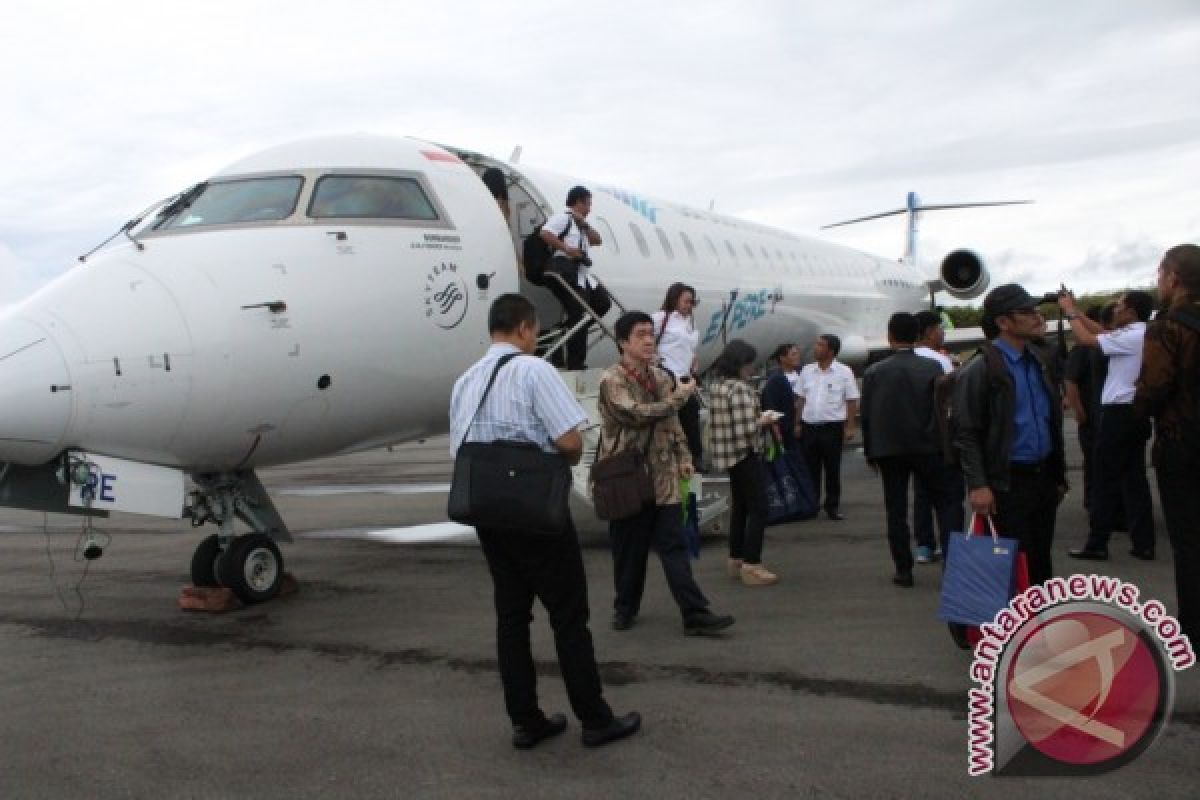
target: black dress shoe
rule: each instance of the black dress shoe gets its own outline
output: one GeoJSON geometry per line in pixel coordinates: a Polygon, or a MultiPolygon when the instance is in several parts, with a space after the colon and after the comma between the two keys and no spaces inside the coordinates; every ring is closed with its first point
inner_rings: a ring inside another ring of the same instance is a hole
{"type": "Polygon", "coordinates": [[[830,520],[839,521],[846,519],[845,515],[838,510],[827,510],[826,512],[827,516],[830,520]]]}
{"type": "Polygon", "coordinates": [[[539,725],[514,727],[512,742],[514,747],[518,749],[531,749],[544,740],[563,733],[568,725],[565,715],[558,713],[548,717],[539,725]]]}
{"type": "Polygon", "coordinates": [[[607,727],[595,729],[584,729],[582,733],[582,742],[585,747],[599,747],[629,736],[639,730],[641,723],[641,718],[639,713],[635,711],[620,717],[615,717],[607,727]]]}
{"type": "Polygon", "coordinates": [[[905,588],[912,588],[914,585],[913,575],[911,570],[904,571],[898,571],[893,577],[892,582],[896,585],[905,588]]]}
{"type": "Polygon", "coordinates": [[[1152,549],[1146,549],[1134,548],[1129,551],[1130,555],[1140,560],[1151,561],[1155,560],[1155,551],[1152,549]]]}
{"type": "Polygon", "coordinates": [[[634,616],[619,612],[614,612],[612,620],[612,629],[618,631],[627,631],[634,625],[634,616]]]}
{"type": "Polygon", "coordinates": [[[1107,549],[1093,548],[1086,547],[1068,550],[1068,556],[1076,559],[1101,561],[1108,560],[1108,553],[1107,549]]]}
{"type": "Polygon", "coordinates": [[[736,621],[732,615],[717,615],[706,609],[688,615],[684,621],[684,635],[701,636],[713,635],[731,626],[736,621]]]}

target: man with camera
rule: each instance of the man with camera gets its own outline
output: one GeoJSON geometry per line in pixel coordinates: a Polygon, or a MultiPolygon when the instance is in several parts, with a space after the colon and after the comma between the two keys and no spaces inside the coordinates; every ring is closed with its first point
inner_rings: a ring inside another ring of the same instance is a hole
{"type": "Polygon", "coordinates": [[[1077,345],[1099,348],[1110,360],[1102,392],[1099,426],[1095,449],[1093,506],[1091,510],[1089,535],[1083,547],[1067,551],[1072,558],[1093,560],[1107,560],[1108,542],[1118,516],[1117,497],[1123,501],[1132,545],[1130,554],[1139,559],[1155,559],[1155,535],[1151,497],[1145,463],[1145,447],[1151,433],[1149,420],[1134,411],[1133,401],[1140,370],[1147,323],[1153,308],[1153,299],[1147,292],[1134,290],[1124,293],[1118,301],[1114,315],[1115,330],[1106,333],[1102,326],[1078,312],[1073,294],[1063,291],[1057,300],[1073,330],[1077,345]]]}
{"type": "MultiPolygon", "coordinates": [[[[567,329],[574,328],[586,314],[580,299],[600,318],[611,308],[611,301],[607,292],[589,272],[592,262],[588,254],[588,247],[602,245],[601,235],[585,221],[592,207],[592,194],[584,186],[575,186],[569,190],[566,199],[566,210],[550,217],[540,230],[540,235],[553,252],[547,271],[557,275],[563,280],[547,277],[546,285],[562,305],[567,317],[567,329]]],[[[567,370],[581,370],[585,368],[589,324],[583,326],[569,338],[565,346],[567,370]]]]}
{"type": "Polygon", "coordinates": [[[650,315],[632,310],[618,318],[613,328],[622,360],[606,369],[600,382],[597,404],[603,426],[596,460],[600,462],[624,451],[640,450],[653,482],[654,500],[632,516],[609,521],[614,571],[615,596],[612,629],[622,632],[633,627],[641,606],[650,549],[657,553],[672,595],[681,613],[685,635],[713,635],[735,623],[732,616],[714,614],[693,575],[683,534],[680,479],[691,479],[695,469],[677,413],[697,389],[690,374],[676,380],[669,372],[653,364],[657,355],[655,329],[650,315]]]}

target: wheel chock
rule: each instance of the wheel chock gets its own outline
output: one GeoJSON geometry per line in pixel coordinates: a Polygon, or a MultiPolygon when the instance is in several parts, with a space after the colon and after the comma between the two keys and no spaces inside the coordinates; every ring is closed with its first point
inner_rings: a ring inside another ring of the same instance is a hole
{"type": "Polygon", "coordinates": [[[199,611],[213,613],[222,613],[237,610],[243,608],[243,604],[230,589],[219,587],[201,587],[190,586],[182,588],[179,598],[179,608],[188,611],[199,611]]]}
{"type": "MultiPolygon", "coordinates": [[[[187,586],[182,589],[178,601],[181,610],[214,613],[224,613],[241,609],[246,606],[234,593],[231,589],[220,587],[205,587],[187,586]]],[[[286,571],[282,577],[278,596],[280,597],[296,593],[299,589],[297,581],[292,573],[286,571]]]]}

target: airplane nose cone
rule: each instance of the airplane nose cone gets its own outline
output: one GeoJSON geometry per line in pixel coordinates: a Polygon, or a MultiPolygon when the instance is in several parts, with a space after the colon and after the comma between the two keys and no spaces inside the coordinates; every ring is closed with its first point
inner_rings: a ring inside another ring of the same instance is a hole
{"type": "Polygon", "coordinates": [[[62,442],[71,414],[70,376],[66,362],[56,342],[43,328],[18,317],[0,318],[0,461],[31,465],[46,463],[61,450],[62,442]]]}

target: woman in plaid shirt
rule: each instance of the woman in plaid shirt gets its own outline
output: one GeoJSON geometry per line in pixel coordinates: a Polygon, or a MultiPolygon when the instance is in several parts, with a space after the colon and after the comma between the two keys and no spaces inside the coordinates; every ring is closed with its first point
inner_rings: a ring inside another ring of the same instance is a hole
{"type": "Polygon", "coordinates": [[[772,424],[774,416],[761,410],[758,394],[748,381],[753,372],[757,353],[751,345],[738,338],[729,342],[713,365],[718,381],[709,388],[710,440],[707,451],[713,469],[728,469],[732,498],[729,540],[730,547],[729,574],[748,586],[762,586],[774,584],[779,578],[763,566],[761,558],[767,510],[765,475],[760,461],[764,429],[772,424]]]}

